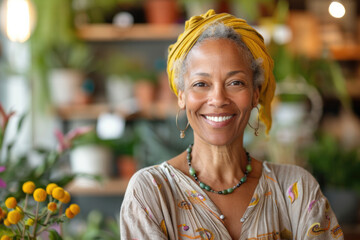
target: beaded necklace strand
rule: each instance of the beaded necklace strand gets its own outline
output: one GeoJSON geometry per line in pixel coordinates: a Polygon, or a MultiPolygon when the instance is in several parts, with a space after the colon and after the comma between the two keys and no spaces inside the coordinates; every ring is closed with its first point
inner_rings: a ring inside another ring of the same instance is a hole
{"type": "Polygon", "coordinates": [[[246,154],[248,162],[246,166],[245,175],[240,179],[239,183],[232,187],[224,190],[218,191],[214,190],[208,185],[203,182],[200,181],[197,176],[196,171],[192,166],[191,163],[192,157],[191,155],[193,143],[192,145],[191,143],[187,149],[187,160],[189,167],[189,171],[190,175],[194,177],[195,181],[198,182],[198,183],[201,188],[213,193],[224,195],[232,193],[235,189],[239,187],[247,181],[247,177],[250,172],[252,171],[251,162],[251,158],[248,152],[246,152],[246,154]]]}

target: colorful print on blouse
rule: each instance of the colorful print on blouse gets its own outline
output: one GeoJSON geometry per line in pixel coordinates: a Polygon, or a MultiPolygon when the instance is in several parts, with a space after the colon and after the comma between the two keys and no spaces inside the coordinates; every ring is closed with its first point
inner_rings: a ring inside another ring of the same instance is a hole
{"type": "Polygon", "coordinates": [[[293,205],[294,201],[298,198],[298,191],[297,182],[293,183],[288,189],[287,194],[288,192],[288,197],[293,205]]]}

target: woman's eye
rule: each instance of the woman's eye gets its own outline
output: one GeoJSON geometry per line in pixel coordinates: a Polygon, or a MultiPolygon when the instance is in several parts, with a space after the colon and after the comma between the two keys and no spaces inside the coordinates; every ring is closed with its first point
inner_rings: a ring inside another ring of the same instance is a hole
{"type": "Polygon", "coordinates": [[[198,83],[194,83],[193,86],[196,87],[205,87],[206,85],[206,83],[202,82],[196,82],[198,83]]]}
{"type": "Polygon", "coordinates": [[[240,86],[245,84],[241,81],[237,80],[233,81],[231,81],[229,85],[234,86],[240,86]]]}

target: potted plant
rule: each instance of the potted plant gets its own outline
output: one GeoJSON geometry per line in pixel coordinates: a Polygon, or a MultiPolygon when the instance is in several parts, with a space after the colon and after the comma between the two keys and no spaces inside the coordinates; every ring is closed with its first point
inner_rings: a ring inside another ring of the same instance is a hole
{"type": "Polygon", "coordinates": [[[356,221],[357,216],[357,211],[359,207],[360,179],[358,176],[358,172],[360,168],[360,153],[357,148],[348,149],[344,146],[334,137],[325,133],[319,133],[315,142],[309,145],[307,149],[304,151],[309,167],[313,174],[319,182],[321,186],[324,186],[324,194],[328,198],[335,213],[340,223],[352,223],[356,221]]]}
{"type": "Polygon", "coordinates": [[[84,70],[88,70],[89,64],[91,61],[92,56],[89,49],[86,44],[77,38],[74,20],[74,13],[71,0],[55,0],[51,1],[33,0],[37,11],[38,19],[36,27],[30,41],[32,56],[32,75],[36,81],[34,86],[36,91],[40,93],[40,99],[45,100],[52,99],[55,105],[69,104],[76,101],[75,96],[81,92],[81,87],[84,76],[84,70]]]}
{"type": "Polygon", "coordinates": [[[141,60],[133,58],[125,57],[120,53],[112,53],[105,56],[101,66],[99,68],[106,81],[106,94],[108,98],[108,102],[114,107],[117,107],[130,114],[139,111],[141,111],[153,103],[155,95],[155,84],[157,79],[153,70],[146,68],[141,60]]]}

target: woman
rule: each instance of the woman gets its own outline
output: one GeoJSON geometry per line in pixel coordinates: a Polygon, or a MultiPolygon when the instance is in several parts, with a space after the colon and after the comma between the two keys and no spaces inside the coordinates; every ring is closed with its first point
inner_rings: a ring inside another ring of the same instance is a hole
{"type": "MultiPolygon", "coordinates": [[[[272,71],[273,63],[265,48],[262,37],[243,20],[228,14],[216,14],[212,9],[205,14],[191,18],[186,24],[184,33],[180,35],[177,42],[169,48],[168,71],[170,85],[177,96],[180,109],[185,110],[190,125],[194,133],[194,144],[181,154],[170,160],[159,165],[143,169],[134,175],[128,186],[122,206],[120,223],[122,239],[313,239],[342,239],[342,231],[326,199],[322,194],[318,184],[310,174],[301,168],[294,166],[262,163],[250,156],[243,147],[244,130],[248,123],[251,110],[261,104],[259,116],[269,130],[271,126],[270,104],[274,94],[275,83],[272,71]]],[[[181,136],[186,133],[181,129],[181,136]]]]}

